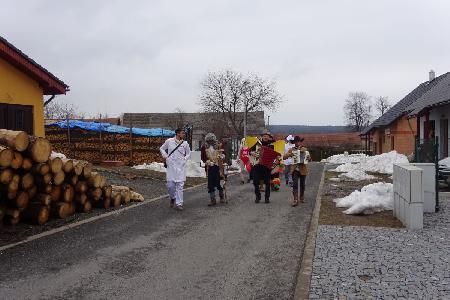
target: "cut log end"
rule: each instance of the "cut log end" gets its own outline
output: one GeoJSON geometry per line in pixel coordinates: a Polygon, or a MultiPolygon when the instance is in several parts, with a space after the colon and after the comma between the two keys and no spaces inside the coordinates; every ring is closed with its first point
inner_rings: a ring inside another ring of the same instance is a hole
{"type": "Polygon", "coordinates": [[[29,137],[27,133],[23,131],[16,131],[4,129],[0,129],[0,144],[10,147],[10,148],[20,152],[26,150],[29,144],[29,137]]]}
{"type": "Polygon", "coordinates": [[[11,164],[14,158],[14,151],[10,149],[3,146],[0,146],[0,167],[9,167],[11,164]]]}
{"type": "Polygon", "coordinates": [[[36,137],[32,137],[28,149],[33,160],[37,162],[41,163],[48,161],[52,151],[51,143],[50,145],[49,141],[44,138],[36,137]]]}

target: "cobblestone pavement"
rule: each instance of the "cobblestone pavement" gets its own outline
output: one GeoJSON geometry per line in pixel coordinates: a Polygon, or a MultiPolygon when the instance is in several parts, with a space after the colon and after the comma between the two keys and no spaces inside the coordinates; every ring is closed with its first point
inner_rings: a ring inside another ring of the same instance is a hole
{"type": "Polygon", "coordinates": [[[310,299],[450,299],[450,196],[441,196],[441,209],[439,213],[424,215],[424,229],[420,231],[407,231],[403,229],[396,229],[369,227],[319,226],[317,237],[310,292],[310,299]]]}

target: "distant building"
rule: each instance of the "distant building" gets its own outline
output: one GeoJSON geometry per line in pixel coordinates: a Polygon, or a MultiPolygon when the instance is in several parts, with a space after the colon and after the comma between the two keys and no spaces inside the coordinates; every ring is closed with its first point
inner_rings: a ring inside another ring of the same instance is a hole
{"type": "Polygon", "coordinates": [[[22,130],[37,136],[44,136],[44,95],[56,95],[65,94],[70,88],[62,81],[10,43],[5,39],[0,36],[0,128],[15,130],[22,130]]]}
{"type": "Polygon", "coordinates": [[[316,134],[327,133],[341,133],[354,132],[353,128],[349,126],[343,126],[323,125],[319,126],[311,125],[269,125],[269,129],[272,134],[313,134],[318,133],[316,134]]]}
{"type": "MultiPolygon", "coordinates": [[[[204,139],[205,135],[209,132],[214,132],[220,138],[227,136],[233,139],[236,145],[238,139],[242,137],[242,132],[244,117],[243,113],[236,113],[236,123],[241,126],[237,129],[224,119],[222,115],[218,113],[176,113],[124,113],[122,117],[122,125],[127,127],[131,126],[145,128],[160,128],[175,129],[189,124],[193,126],[192,146],[194,150],[199,149],[204,139]]],[[[247,124],[247,131],[248,135],[260,135],[265,129],[264,111],[262,111],[248,113],[247,124]]]]}
{"type": "MultiPolygon", "coordinates": [[[[109,117],[105,118],[70,118],[70,120],[77,120],[87,122],[94,122],[105,123],[109,123],[113,125],[121,125],[121,119],[118,117],[109,117]]],[[[56,119],[45,119],[45,125],[60,121],[64,121],[67,119],[58,118],[54,118],[56,119]]]]}

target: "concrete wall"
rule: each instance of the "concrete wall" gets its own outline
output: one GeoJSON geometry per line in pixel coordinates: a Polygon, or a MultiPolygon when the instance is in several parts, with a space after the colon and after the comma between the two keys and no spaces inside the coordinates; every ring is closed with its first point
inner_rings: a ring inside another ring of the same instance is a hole
{"type": "Polygon", "coordinates": [[[423,229],[423,201],[424,197],[422,177],[423,175],[423,170],[413,165],[402,165],[394,164],[393,181],[393,198],[394,205],[393,212],[394,216],[400,220],[408,229],[423,229]]]}
{"type": "Polygon", "coordinates": [[[0,58],[0,103],[24,105],[29,105],[33,106],[33,131],[36,136],[45,136],[44,127],[43,91],[38,83],[16,68],[4,60],[0,58]]]}

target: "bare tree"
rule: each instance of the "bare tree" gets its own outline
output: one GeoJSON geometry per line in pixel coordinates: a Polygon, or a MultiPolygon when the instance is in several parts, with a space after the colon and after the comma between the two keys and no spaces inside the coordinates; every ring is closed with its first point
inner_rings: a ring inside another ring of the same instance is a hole
{"type": "Polygon", "coordinates": [[[249,113],[262,110],[269,111],[275,111],[282,101],[282,98],[277,91],[275,82],[264,79],[254,74],[244,76],[243,74],[230,70],[218,72],[210,72],[201,83],[202,90],[199,98],[199,102],[204,112],[214,113],[220,120],[214,120],[216,124],[223,123],[229,133],[239,136],[243,136],[244,122],[249,113]]]}
{"type": "Polygon", "coordinates": [[[75,118],[79,118],[83,117],[83,114],[78,111],[78,107],[71,103],[63,102],[62,103],[57,101],[58,100],[53,100],[53,101],[44,106],[44,117],[47,119],[58,119],[75,118]]]}
{"type": "Polygon", "coordinates": [[[381,96],[375,99],[375,108],[380,116],[381,116],[391,108],[391,105],[389,101],[388,97],[385,97],[381,96]]]}
{"type": "Polygon", "coordinates": [[[348,125],[354,128],[355,131],[360,131],[370,123],[372,106],[370,100],[370,96],[363,92],[351,92],[346,100],[344,108],[345,116],[348,125]]]}

